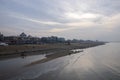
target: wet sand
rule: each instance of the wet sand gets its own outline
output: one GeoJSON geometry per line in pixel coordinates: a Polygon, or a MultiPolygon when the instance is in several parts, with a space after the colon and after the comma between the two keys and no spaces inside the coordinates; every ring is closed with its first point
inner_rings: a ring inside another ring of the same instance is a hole
{"type": "Polygon", "coordinates": [[[117,50],[120,48],[120,44],[118,45],[111,44],[107,46],[101,46],[89,49],[82,53],[71,55],[71,58],[68,59],[70,59],[69,62],[54,70],[52,70],[48,72],[44,73],[41,75],[33,79],[27,79],[30,80],[120,80],[120,64],[119,60],[120,54],[119,55],[120,50],[117,50]],[[107,50],[110,49],[112,50],[107,50]]]}
{"type": "MultiPolygon", "coordinates": [[[[61,51],[65,51],[66,49],[66,51],[74,49],[81,49],[85,48],[92,47],[100,45],[102,45],[105,43],[101,43],[95,42],[97,43],[71,43],[71,45],[63,44],[62,43],[58,44],[51,44],[37,45],[16,45],[4,46],[0,46],[0,59],[3,60],[1,59],[6,59],[18,57],[23,56],[27,56],[39,54],[45,54],[55,51],[59,51],[57,52],[61,51]]],[[[56,56],[57,58],[57,55],[56,56]]]]}
{"type": "MultiPolygon", "coordinates": [[[[14,45],[4,46],[0,46],[0,60],[5,59],[13,58],[22,56],[26,56],[41,54],[45,54],[56,51],[58,52],[63,51],[68,51],[74,49],[80,49],[92,47],[100,45],[103,45],[104,43],[95,42],[93,43],[71,43],[71,45],[63,44],[64,43],[58,44],[51,44],[37,45],[14,45]],[[37,54],[36,53],[37,51],[37,54]]],[[[58,56],[62,56],[60,55],[56,55],[56,57],[58,56]]]]}
{"type": "Polygon", "coordinates": [[[32,62],[29,64],[25,65],[25,67],[26,67],[35,66],[33,65],[44,63],[55,59],[61,57],[74,54],[79,53],[84,51],[82,50],[74,51],[70,50],[72,51],[66,50],[60,50],[62,51],[58,51],[51,53],[53,54],[48,54],[45,56],[46,58],[36,61],[32,62]]]}
{"type": "MultiPolygon", "coordinates": [[[[47,55],[47,57],[45,57],[46,55],[41,56],[41,57],[38,55],[31,56],[31,58],[27,57],[22,59],[23,58],[19,58],[13,59],[0,61],[0,64],[2,64],[0,67],[0,79],[3,80],[120,80],[120,53],[119,55],[120,49],[120,43],[110,43],[108,44],[95,47],[88,48],[83,50],[83,52],[77,52],[79,53],[69,55],[69,53],[67,52],[68,55],[63,56],[59,57],[56,58],[54,53],[50,53],[50,55],[47,55]],[[45,59],[48,57],[48,59],[48,60],[45,59]],[[51,57],[53,58],[50,58],[51,57]]],[[[75,51],[79,50],[77,49],[73,50],[75,51]]],[[[64,52],[60,52],[61,54],[64,52]]]]}

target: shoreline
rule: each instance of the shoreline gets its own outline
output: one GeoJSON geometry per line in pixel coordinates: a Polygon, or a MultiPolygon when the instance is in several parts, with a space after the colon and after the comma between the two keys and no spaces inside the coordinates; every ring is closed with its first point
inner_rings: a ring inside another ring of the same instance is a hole
{"type": "Polygon", "coordinates": [[[73,49],[83,49],[91,47],[100,46],[98,45],[103,45],[106,43],[95,42],[93,43],[72,43],[69,45],[61,43],[57,44],[52,44],[38,45],[16,45],[4,46],[0,46],[0,60],[8,59],[17,57],[28,56],[34,55],[45,54],[49,54],[51,52],[55,52],[54,56],[53,54],[54,58],[59,57],[64,55],[68,55],[64,52],[68,51],[68,52],[73,49]],[[59,52],[63,52],[65,54],[60,54],[58,55],[59,52]],[[1,49],[4,48],[4,50],[1,49]]]}

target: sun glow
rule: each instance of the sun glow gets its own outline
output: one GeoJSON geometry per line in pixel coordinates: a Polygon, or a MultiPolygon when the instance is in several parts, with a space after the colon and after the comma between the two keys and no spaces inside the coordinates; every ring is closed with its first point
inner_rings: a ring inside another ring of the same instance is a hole
{"type": "Polygon", "coordinates": [[[96,18],[100,16],[99,14],[89,13],[79,13],[67,12],[69,13],[65,13],[65,17],[69,19],[89,19],[96,18]]]}

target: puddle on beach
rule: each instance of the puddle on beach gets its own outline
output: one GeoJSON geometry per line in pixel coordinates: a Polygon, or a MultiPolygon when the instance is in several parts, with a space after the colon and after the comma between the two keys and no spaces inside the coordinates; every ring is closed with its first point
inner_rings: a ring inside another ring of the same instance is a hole
{"type": "MultiPolygon", "coordinates": [[[[43,63],[41,66],[42,67],[43,65],[44,67],[42,68],[44,68],[47,67],[48,67],[47,69],[43,70],[39,69],[39,70],[37,69],[40,68],[39,64],[40,66],[40,63],[38,63],[34,65],[30,66],[32,67],[32,69],[29,67],[26,67],[24,66],[38,61],[43,60],[47,58],[46,55],[48,54],[44,54],[40,55],[42,54],[38,55],[26,56],[23,57],[13,58],[5,60],[1,60],[0,63],[0,74],[5,73],[2,75],[0,75],[1,76],[0,80],[1,78],[5,78],[7,75],[9,78],[9,75],[14,76],[14,75],[9,74],[13,72],[14,74],[17,70],[18,73],[20,69],[20,73],[23,69],[27,68],[26,69],[28,68],[29,70],[28,72],[24,73],[25,74],[21,76],[24,76],[26,79],[26,77],[31,78],[31,76],[33,77],[34,75],[34,77],[38,75],[40,76],[40,74],[46,73],[50,71],[53,71],[65,65],[68,64],[70,57],[73,58],[74,58],[74,54],[70,55],[65,55],[67,56],[55,58],[49,61],[45,61],[48,63],[46,64],[45,62],[45,66],[43,63]],[[64,64],[63,59],[64,61],[67,60],[67,64],[66,62],[64,64]],[[50,67],[50,64],[54,64],[52,65],[50,67]],[[39,67],[38,66],[37,68],[37,64],[39,66],[39,67]]],[[[79,51],[82,49],[75,49],[77,50],[72,50],[75,51],[79,51]]],[[[52,52],[49,54],[53,54],[52,52]]]]}
{"type": "MultiPolygon", "coordinates": [[[[49,55],[54,54],[55,53],[50,52],[50,54],[48,52],[48,54],[43,54],[35,55],[27,56],[23,56],[15,58],[14,58],[3,60],[0,61],[0,69],[7,69],[5,68],[9,69],[8,68],[21,67],[32,62],[33,62],[47,58],[46,57],[46,55],[48,55],[49,54],[49,55]],[[8,66],[9,66],[10,67],[8,67],[8,66]],[[13,67],[13,66],[14,66],[15,67],[13,67]]],[[[76,49],[74,50],[70,50],[73,51],[81,51],[81,49],[76,49]]],[[[67,54],[66,56],[68,56],[67,54]]]]}
{"type": "MultiPolygon", "coordinates": [[[[119,55],[120,49],[120,43],[109,43],[109,44],[91,48],[86,49],[82,52],[76,53],[78,54],[73,54],[65,56],[59,57],[41,64],[39,64],[39,63],[29,67],[23,67],[23,66],[32,62],[35,62],[43,59],[46,58],[45,55],[38,55],[28,56],[24,58],[17,58],[1,61],[0,62],[0,80],[89,80],[120,80],[120,53],[119,55]],[[13,71],[14,69],[14,73],[13,71]],[[2,72],[2,76],[1,74],[2,72]],[[7,79],[6,77],[7,75],[7,79]],[[18,69],[20,70],[17,70],[18,69]],[[6,73],[8,74],[5,74],[6,73]]],[[[78,49],[74,51],[80,51],[78,49]]]]}
{"type": "Polygon", "coordinates": [[[23,66],[32,62],[38,60],[45,58],[45,55],[34,55],[30,56],[27,56],[23,58],[24,57],[19,57],[5,60],[1,60],[0,63],[0,74],[12,71],[12,70],[16,70],[23,67],[23,66]]]}

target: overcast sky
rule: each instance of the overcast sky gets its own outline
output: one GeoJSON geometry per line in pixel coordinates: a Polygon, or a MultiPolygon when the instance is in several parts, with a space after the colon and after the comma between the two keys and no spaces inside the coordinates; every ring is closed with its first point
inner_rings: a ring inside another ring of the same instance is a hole
{"type": "Polygon", "coordinates": [[[52,35],[57,36],[64,37],[68,39],[74,39],[72,38],[81,39],[101,40],[114,41],[120,41],[120,0],[0,0],[0,32],[7,36],[10,35],[18,35],[22,32],[24,32],[33,36],[41,37],[44,36],[50,36],[52,35]]]}

